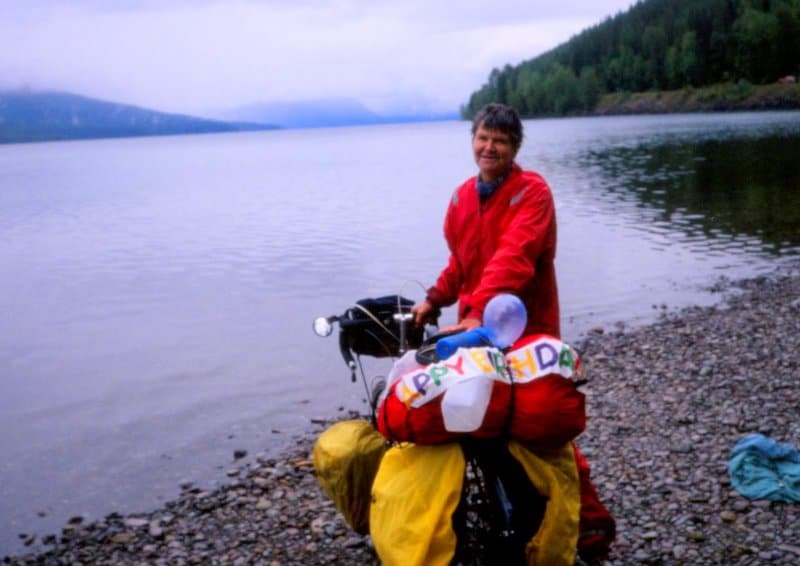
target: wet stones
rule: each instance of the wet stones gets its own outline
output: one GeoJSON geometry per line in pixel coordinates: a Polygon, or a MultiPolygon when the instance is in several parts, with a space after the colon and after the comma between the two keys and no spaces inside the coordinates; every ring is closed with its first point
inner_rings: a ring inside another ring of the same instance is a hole
{"type": "Polygon", "coordinates": [[[590,421],[577,444],[590,450],[593,477],[602,498],[618,520],[620,531],[611,564],[671,563],[708,564],[796,563],[798,557],[792,551],[800,537],[797,506],[770,501],[749,501],[733,490],[726,471],[731,448],[745,433],[758,432],[800,445],[800,418],[796,384],[800,376],[796,362],[800,350],[799,313],[794,305],[800,296],[800,283],[796,266],[770,277],[719,285],[719,290],[731,292],[722,308],[692,308],[664,316],[656,325],[627,330],[624,336],[612,333],[601,336],[589,335],[578,348],[593,380],[585,387],[590,421]],[[653,495],[660,494],[656,505],[653,495]]]}
{"type": "MultiPolygon", "coordinates": [[[[602,499],[617,519],[618,535],[609,564],[797,564],[800,558],[800,505],[748,500],[733,490],[726,470],[731,448],[745,433],[762,432],[782,442],[800,443],[800,356],[800,277],[795,266],[770,276],[742,282],[719,281],[714,290],[728,296],[721,306],[665,312],[657,323],[644,327],[617,326],[615,330],[595,329],[577,346],[592,380],[583,389],[587,397],[588,425],[577,441],[592,465],[592,476],[602,499]]],[[[355,535],[322,492],[314,475],[310,454],[313,439],[330,421],[317,418],[317,431],[297,437],[296,448],[279,459],[256,453],[248,464],[243,450],[232,453],[235,467],[224,473],[226,484],[208,491],[184,482],[180,496],[154,511],[127,516],[112,514],[92,524],[74,516],[58,535],[29,536],[31,553],[3,559],[10,564],[158,564],[369,565],[378,563],[370,538],[355,535]]]]}

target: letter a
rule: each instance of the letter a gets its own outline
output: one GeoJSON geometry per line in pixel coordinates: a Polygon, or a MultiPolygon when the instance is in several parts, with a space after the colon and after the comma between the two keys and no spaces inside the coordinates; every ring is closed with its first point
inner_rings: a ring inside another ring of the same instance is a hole
{"type": "Polygon", "coordinates": [[[562,348],[559,358],[559,365],[566,368],[573,369],[575,364],[572,350],[569,346],[565,345],[562,348]]]}

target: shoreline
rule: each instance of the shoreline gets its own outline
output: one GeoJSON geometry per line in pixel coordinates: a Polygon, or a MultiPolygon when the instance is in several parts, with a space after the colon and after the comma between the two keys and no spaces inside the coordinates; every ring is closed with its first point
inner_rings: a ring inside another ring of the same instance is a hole
{"type": "Polygon", "coordinates": [[[619,115],[636,115],[711,112],[734,112],[795,110],[800,109],[800,83],[784,84],[774,83],[762,85],[754,85],[746,83],[723,83],[701,87],[689,87],[669,91],[615,92],[602,95],[595,108],[588,115],[600,116],[619,115]]]}
{"type": "MultiPolygon", "coordinates": [[[[746,280],[717,282],[713,288],[724,295],[720,304],[708,307],[690,307],[666,314],[653,324],[591,334],[574,345],[586,363],[591,382],[582,388],[587,398],[588,427],[577,441],[593,468],[592,477],[601,497],[617,520],[618,533],[610,564],[795,562],[800,559],[800,508],[790,504],[747,500],[732,489],[726,468],[731,448],[745,433],[760,432],[782,442],[800,443],[800,394],[796,385],[800,370],[800,264],[794,262],[769,275],[746,280]]],[[[229,482],[211,491],[184,484],[178,497],[149,512],[124,515],[114,513],[88,524],[79,517],[70,519],[59,534],[29,538],[27,553],[1,558],[8,564],[117,563],[188,564],[197,563],[258,564],[376,564],[370,540],[352,532],[319,487],[310,458],[312,442],[330,421],[312,421],[313,429],[296,437],[295,447],[276,459],[260,453],[225,472],[229,482]]]]}

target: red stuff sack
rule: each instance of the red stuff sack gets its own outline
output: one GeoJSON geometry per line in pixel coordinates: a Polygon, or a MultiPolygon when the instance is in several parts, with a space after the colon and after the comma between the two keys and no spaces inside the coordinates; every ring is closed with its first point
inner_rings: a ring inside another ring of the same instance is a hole
{"type": "Polygon", "coordinates": [[[505,434],[532,449],[558,448],[577,437],[586,427],[584,395],[575,388],[577,384],[584,381],[585,370],[576,352],[557,338],[542,334],[525,337],[517,341],[506,355],[491,347],[461,348],[447,360],[424,366],[417,364],[412,351],[396,362],[388,379],[389,385],[378,402],[377,429],[390,441],[409,441],[421,444],[438,444],[453,441],[464,435],[487,438],[505,434]]]}
{"type": "Polygon", "coordinates": [[[551,336],[541,334],[524,337],[517,341],[505,357],[512,378],[513,400],[508,435],[531,448],[557,448],[570,441],[582,433],[586,426],[585,407],[585,397],[575,386],[585,381],[585,368],[576,352],[570,346],[551,336]]]}
{"type": "Polygon", "coordinates": [[[491,347],[459,348],[456,353],[446,360],[422,367],[414,361],[414,352],[409,352],[396,363],[388,379],[389,385],[378,402],[377,429],[388,439],[394,441],[410,441],[419,444],[439,444],[453,441],[464,435],[487,438],[501,435],[508,423],[508,411],[511,399],[511,389],[504,356],[498,349],[491,347]]]}

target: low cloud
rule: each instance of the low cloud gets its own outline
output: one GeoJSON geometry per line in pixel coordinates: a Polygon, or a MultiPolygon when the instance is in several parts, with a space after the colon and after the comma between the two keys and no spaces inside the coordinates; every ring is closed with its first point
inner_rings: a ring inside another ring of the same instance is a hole
{"type": "Polygon", "coordinates": [[[280,2],[254,1],[127,1],[110,4],[99,0],[79,2],[34,0],[21,6],[0,6],[0,76],[5,77],[3,87],[27,85],[36,88],[52,88],[172,111],[198,111],[270,100],[303,100],[336,97],[356,98],[375,108],[400,104],[403,99],[422,101],[434,107],[454,109],[485,81],[492,67],[518,63],[553,47],[598,21],[627,7],[629,1],[611,0],[582,7],[580,2],[561,7],[550,2],[507,2],[501,10],[487,10],[485,2],[370,2],[359,0],[280,2]]]}

